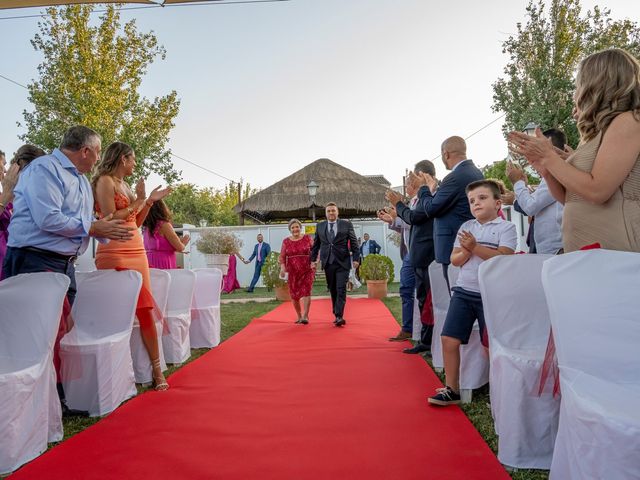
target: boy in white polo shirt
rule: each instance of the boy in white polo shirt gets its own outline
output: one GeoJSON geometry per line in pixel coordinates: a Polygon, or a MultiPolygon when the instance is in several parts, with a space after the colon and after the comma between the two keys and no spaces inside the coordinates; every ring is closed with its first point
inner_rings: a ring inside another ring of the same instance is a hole
{"type": "Polygon", "coordinates": [[[437,394],[427,399],[430,404],[444,406],[460,403],[459,386],[460,352],[459,348],[461,344],[467,344],[471,334],[474,322],[478,320],[481,337],[485,328],[483,308],[478,279],[478,268],[483,261],[498,255],[513,254],[517,245],[517,233],[515,225],[498,217],[498,212],[501,206],[500,189],[496,182],[489,180],[479,180],[468,185],[466,189],[471,211],[475,219],[467,221],[460,227],[451,256],[451,264],[461,268],[456,284],[452,289],[451,301],[441,335],[446,383],[445,387],[437,390],[437,394]]]}

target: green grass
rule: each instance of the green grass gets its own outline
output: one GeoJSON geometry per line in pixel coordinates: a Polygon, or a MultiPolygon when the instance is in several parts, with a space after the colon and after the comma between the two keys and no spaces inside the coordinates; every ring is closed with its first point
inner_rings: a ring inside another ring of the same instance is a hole
{"type": "MultiPolygon", "coordinates": [[[[221,333],[221,341],[223,342],[238,332],[243,328],[254,318],[261,316],[279,305],[281,303],[274,300],[269,302],[261,303],[248,303],[240,305],[231,305],[225,304],[221,305],[221,316],[222,320],[221,333]]],[[[64,435],[62,442],[101,420],[101,417],[93,417],[87,418],[74,417],[63,419],[64,435]]],[[[168,371],[164,374],[168,376],[209,351],[209,349],[204,348],[200,349],[192,349],[190,358],[180,366],[170,365],[168,371]]],[[[146,392],[151,387],[144,387],[137,385],[138,395],[146,392]]],[[[50,444],[49,448],[58,444],[58,443],[50,444]]]]}
{"type": "MultiPolygon", "coordinates": [[[[222,293],[221,300],[230,299],[261,298],[275,298],[275,291],[270,291],[265,287],[256,287],[253,293],[246,292],[244,288],[236,290],[230,294],[222,293]]],[[[323,279],[314,283],[312,291],[312,296],[328,296],[329,292],[323,279]]],[[[348,295],[357,295],[367,294],[367,289],[366,285],[363,285],[358,289],[348,292],[348,295]]],[[[388,293],[398,293],[399,289],[399,283],[392,283],[388,285],[388,293]]]]}
{"type": "MultiPolygon", "coordinates": [[[[490,408],[490,398],[487,389],[482,389],[474,390],[472,402],[468,404],[461,404],[462,409],[467,416],[494,453],[497,455],[498,440],[495,430],[490,408]]],[[[529,470],[524,469],[510,472],[512,479],[517,480],[548,480],[549,472],[544,470],[529,470]]],[[[401,323],[401,298],[397,297],[388,297],[383,299],[383,303],[387,306],[400,325],[401,323]]],[[[435,372],[443,383],[444,381],[444,374],[435,372]]],[[[433,368],[430,360],[425,358],[430,367],[433,368]]]]}

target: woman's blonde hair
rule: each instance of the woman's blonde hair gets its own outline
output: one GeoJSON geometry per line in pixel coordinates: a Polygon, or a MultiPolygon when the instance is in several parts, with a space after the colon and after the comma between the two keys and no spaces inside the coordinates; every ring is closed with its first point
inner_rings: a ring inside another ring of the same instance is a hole
{"type": "Polygon", "coordinates": [[[133,154],[133,149],[128,144],[121,142],[114,142],[108,146],[103,155],[102,159],[98,164],[92,178],[92,185],[95,193],[97,182],[100,177],[104,175],[112,175],[115,171],[122,156],[127,156],[133,154]]]}
{"type": "Polygon", "coordinates": [[[302,230],[302,225],[301,221],[295,218],[292,218],[288,223],[288,230],[291,231],[291,229],[292,225],[297,223],[300,227],[302,230]]]}
{"type": "Polygon", "coordinates": [[[589,141],[605,130],[616,116],[627,111],[632,111],[635,118],[640,122],[640,64],[634,56],[622,49],[608,49],[593,54],[582,60],[576,80],[576,89],[575,102],[579,112],[577,125],[583,141],[589,141]]]}

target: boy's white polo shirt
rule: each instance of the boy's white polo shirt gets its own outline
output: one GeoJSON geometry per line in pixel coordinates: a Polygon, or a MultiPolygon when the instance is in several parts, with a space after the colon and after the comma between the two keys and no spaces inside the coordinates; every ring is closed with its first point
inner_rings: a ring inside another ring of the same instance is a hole
{"type": "MultiPolygon", "coordinates": [[[[475,219],[470,220],[466,222],[460,227],[459,232],[464,230],[469,232],[475,237],[477,244],[490,248],[495,249],[501,246],[509,248],[515,251],[517,244],[517,230],[515,224],[514,224],[499,217],[486,223],[482,224],[475,219]]],[[[459,275],[455,285],[471,292],[480,292],[478,277],[478,270],[480,265],[484,260],[477,255],[473,254],[469,259],[460,269],[459,275]]],[[[453,247],[460,247],[459,239],[457,235],[453,247]]]]}

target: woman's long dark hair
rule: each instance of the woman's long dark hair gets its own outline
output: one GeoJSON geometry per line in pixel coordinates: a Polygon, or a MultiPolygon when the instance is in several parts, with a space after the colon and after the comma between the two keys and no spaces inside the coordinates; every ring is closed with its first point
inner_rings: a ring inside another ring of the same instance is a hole
{"type": "Polygon", "coordinates": [[[25,144],[20,147],[15,154],[10,163],[17,163],[21,171],[25,167],[32,161],[37,158],[46,154],[43,150],[36,146],[29,144],[25,144]]]}
{"type": "Polygon", "coordinates": [[[162,221],[167,222],[172,222],[172,217],[171,213],[166,205],[162,199],[153,203],[143,223],[143,227],[147,229],[151,235],[155,235],[157,229],[162,221]]]}

